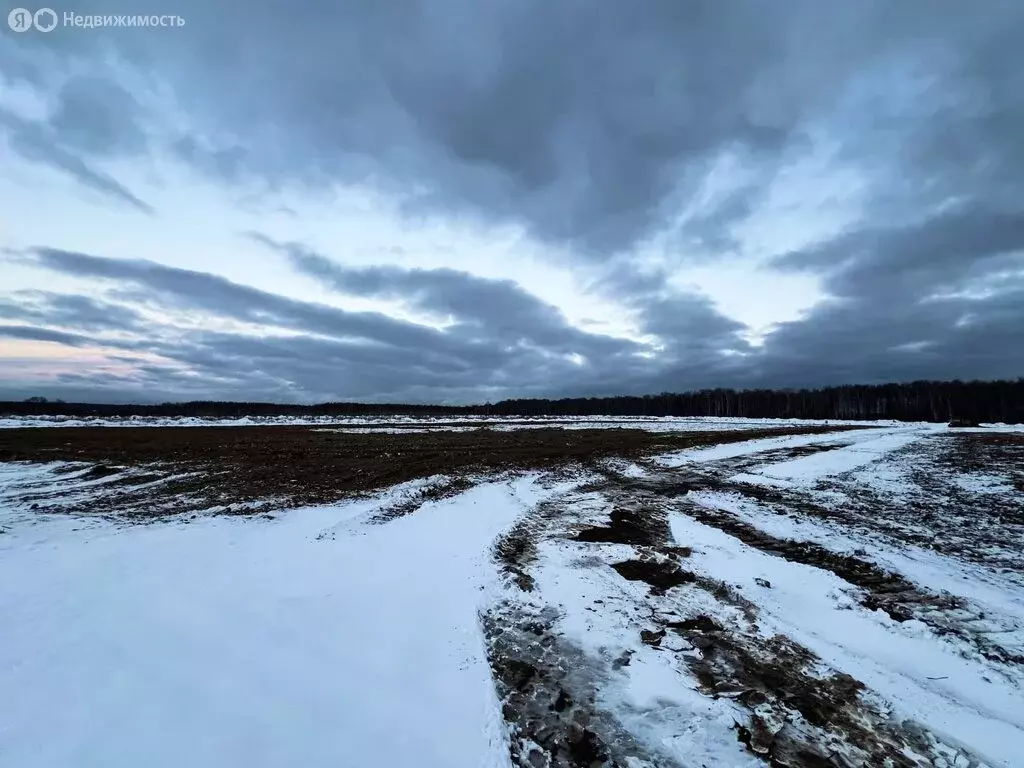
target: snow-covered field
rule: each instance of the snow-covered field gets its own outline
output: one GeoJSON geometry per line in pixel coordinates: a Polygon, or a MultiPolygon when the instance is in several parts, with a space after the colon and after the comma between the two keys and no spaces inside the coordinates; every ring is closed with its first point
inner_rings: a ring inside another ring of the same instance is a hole
{"type": "MultiPolygon", "coordinates": [[[[32,508],[35,496],[54,480],[53,467],[0,463],[0,766],[416,766],[693,766],[836,765],[1024,766],[1024,439],[1009,430],[968,431],[902,423],[855,431],[754,440],[677,452],[636,463],[612,460],[595,469],[495,476],[447,498],[408,503],[434,480],[410,482],[369,498],[246,518],[180,514],[144,524],[32,508]]],[[[736,420],[671,420],[675,429],[737,428],[736,420]]]]}
{"type": "Polygon", "coordinates": [[[497,578],[488,553],[492,540],[549,492],[530,476],[513,481],[482,484],[455,499],[377,527],[358,524],[389,498],[290,512],[275,519],[221,517],[132,527],[65,516],[5,521],[0,550],[0,766],[32,766],[466,766],[507,766],[504,730],[490,676],[477,614],[495,588],[497,578]]]}

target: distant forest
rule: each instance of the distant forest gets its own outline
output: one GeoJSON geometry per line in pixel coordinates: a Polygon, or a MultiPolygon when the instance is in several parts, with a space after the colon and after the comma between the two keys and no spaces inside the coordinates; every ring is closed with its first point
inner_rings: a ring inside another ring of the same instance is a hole
{"type": "Polygon", "coordinates": [[[164,416],[225,417],[295,415],[355,416],[362,415],[455,416],[482,415],[519,416],[580,416],[587,415],[632,416],[695,416],[872,420],[949,421],[1024,423],[1024,378],[1001,381],[923,381],[877,385],[858,385],[796,390],[741,390],[719,389],[653,395],[554,399],[518,399],[468,406],[344,403],[297,405],[250,402],[199,401],[153,405],[127,405],[68,403],[38,397],[18,402],[0,402],[0,415],[128,416],[164,416]]]}

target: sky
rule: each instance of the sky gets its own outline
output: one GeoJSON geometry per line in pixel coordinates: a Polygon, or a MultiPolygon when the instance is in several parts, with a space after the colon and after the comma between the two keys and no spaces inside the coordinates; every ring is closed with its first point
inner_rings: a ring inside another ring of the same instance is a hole
{"type": "Polygon", "coordinates": [[[39,396],[87,401],[148,402],[195,399],[467,403],[509,398],[658,393],[710,387],[804,387],[926,379],[1017,378],[1024,369],[1024,3],[1006,1],[658,0],[618,3],[571,0],[411,0],[290,3],[261,0],[84,0],[53,9],[61,21],[53,31],[0,29],[0,400],[39,396]],[[66,25],[67,12],[81,16],[174,15],[183,25],[140,27],[66,25]]]}

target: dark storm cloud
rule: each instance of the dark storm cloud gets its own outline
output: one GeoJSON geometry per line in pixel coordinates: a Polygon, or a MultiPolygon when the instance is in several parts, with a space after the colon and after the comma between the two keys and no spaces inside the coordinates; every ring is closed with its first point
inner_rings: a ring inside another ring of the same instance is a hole
{"type": "Polygon", "coordinates": [[[147,136],[139,125],[142,110],[132,95],[116,83],[95,76],[71,78],[63,84],[57,98],[57,102],[47,121],[47,128],[65,147],[77,151],[99,155],[137,154],[147,150],[147,136]]]}
{"type": "Polygon", "coordinates": [[[35,264],[68,275],[105,279],[139,287],[179,308],[204,310],[212,314],[241,321],[265,325],[274,325],[333,336],[340,336],[405,348],[424,348],[447,352],[444,336],[433,330],[394,319],[378,313],[352,312],[294,300],[239,284],[212,274],[168,267],[142,260],[117,260],[50,248],[36,248],[31,253],[35,264]]]}
{"type": "Polygon", "coordinates": [[[829,298],[798,321],[782,324],[768,338],[757,362],[757,375],[774,384],[835,383],[932,378],[1013,378],[1024,374],[1024,238],[1024,147],[1018,138],[1024,130],[1024,56],[1012,41],[1021,27],[1023,5],[992,3],[979,19],[949,19],[944,31],[916,61],[905,51],[898,69],[917,69],[901,90],[881,88],[849,98],[841,115],[849,130],[836,129],[847,157],[861,158],[875,181],[863,218],[833,238],[775,260],[778,269],[818,274],[829,298]]]}
{"type": "Polygon", "coordinates": [[[452,270],[350,270],[297,246],[276,246],[295,258],[296,265],[349,295],[398,298],[430,312],[448,313],[457,320],[443,332],[373,313],[356,313],[270,294],[211,275],[139,261],[117,260],[48,248],[36,248],[21,256],[27,263],[69,276],[99,280],[109,285],[107,295],[148,307],[174,322],[168,311],[201,311],[215,318],[252,323],[275,332],[197,331],[144,322],[133,307],[120,304],[104,318],[100,313],[110,305],[81,297],[25,292],[0,307],[22,322],[96,329],[95,346],[153,355],[192,375],[188,392],[203,382],[210,396],[237,391],[288,400],[332,399],[337,397],[461,401],[514,396],[626,391],[655,385],[667,366],[694,366],[701,382],[730,370],[721,349],[735,350],[744,346],[736,335],[742,326],[721,316],[702,297],[651,298],[645,331],[661,337],[666,347],[656,360],[641,343],[582,332],[567,324],[563,315],[511,283],[477,278],[452,270]],[[130,330],[128,338],[103,333],[130,330]]]}
{"type": "Polygon", "coordinates": [[[524,342],[534,344],[552,352],[605,355],[617,352],[636,351],[636,345],[630,342],[583,332],[571,325],[557,308],[545,303],[510,280],[486,279],[453,269],[407,269],[391,266],[350,267],[331,260],[303,246],[292,243],[282,244],[260,235],[253,235],[254,239],[285,254],[298,272],[314,278],[332,290],[345,295],[402,301],[431,315],[453,322],[446,332],[456,336],[482,337],[505,344],[524,342]]]}
{"type": "MultiPolygon", "coordinates": [[[[0,315],[32,324],[96,324],[97,331],[134,327],[133,339],[95,339],[95,345],[155,355],[164,361],[144,375],[155,376],[171,363],[176,374],[152,385],[162,391],[189,371],[179,391],[213,397],[247,396],[292,401],[344,398],[463,402],[505,397],[637,393],[709,386],[801,386],[858,381],[950,376],[1013,376],[1024,367],[1024,356],[1015,342],[1024,326],[1024,277],[1005,280],[983,293],[934,297],[928,286],[898,299],[876,299],[874,294],[833,300],[816,308],[805,320],[781,325],[760,349],[752,347],[742,336],[745,326],[721,315],[704,297],[666,293],[658,274],[636,275],[629,287],[643,332],[655,338],[656,354],[636,343],[574,331],[563,338],[562,317],[538,311],[538,317],[558,320],[551,328],[521,320],[511,325],[508,337],[501,325],[491,326],[487,301],[511,301],[531,308],[531,298],[504,284],[442,270],[349,270],[299,248],[298,265],[350,295],[396,297],[435,311],[448,311],[459,318],[450,334],[368,313],[353,313],[264,293],[214,276],[137,261],[123,261],[42,248],[32,251],[33,263],[65,274],[115,282],[123,300],[134,299],[157,309],[200,310],[215,317],[280,327],[278,334],[189,330],[139,324],[132,309],[103,325],[96,303],[82,297],[35,296],[31,311],[18,315],[3,311],[27,302],[0,305],[0,315]],[[583,356],[584,365],[569,359],[571,352],[583,356]]],[[[84,346],[85,337],[42,328],[16,326],[14,336],[84,346]]],[[[289,254],[298,246],[280,246],[289,254]]]]}
{"type": "Polygon", "coordinates": [[[0,318],[42,325],[52,325],[90,331],[127,331],[140,329],[143,324],[142,317],[134,310],[128,307],[99,301],[86,296],[58,294],[42,291],[18,291],[9,298],[0,297],[0,318]]]}
{"type": "Polygon", "coordinates": [[[127,204],[144,213],[152,215],[154,211],[151,207],[112,177],[88,163],[76,149],[65,146],[44,121],[26,120],[0,107],[0,129],[6,133],[8,143],[12,149],[28,161],[41,164],[69,175],[84,186],[113,199],[127,204]]]}
{"type": "Polygon", "coordinates": [[[1024,208],[1014,211],[985,209],[973,205],[940,212],[927,219],[900,226],[858,229],[812,248],[780,257],[775,264],[783,268],[824,272],[830,292],[839,296],[871,295],[895,289],[917,293],[940,286],[956,285],[959,281],[1004,266],[1022,265],[1018,254],[1024,250],[1024,208]]]}
{"type": "Polygon", "coordinates": [[[0,329],[0,337],[19,340],[51,342],[67,346],[76,347],[87,346],[91,340],[83,335],[56,331],[52,329],[30,326],[1,324],[0,329]]]}
{"type": "Polygon", "coordinates": [[[855,381],[870,383],[924,379],[981,379],[1014,378],[1024,375],[1024,345],[1019,344],[1024,330],[1024,281],[1018,281],[1016,288],[988,298],[952,297],[927,301],[911,296],[898,303],[873,302],[869,300],[828,303],[814,310],[803,321],[783,324],[767,341],[759,377],[773,386],[804,386],[809,381],[816,384],[837,384],[855,381]]]}
{"type": "MultiPolygon", "coordinates": [[[[167,267],[144,261],[117,260],[48,248],[35,248],[25,256],[28,263],[66,275],[114,283],[117,298],[161,309],[202,311],[213,317],[279,328],[277,334],[247,334],[140,326],[135,340],[104,339],[96,344],[159,355],[195,372],[215,389],[228,380],[246,391],[288,391],[289,399],[332,396],[369,397],[408,395],[470,398],[472,392],[512,394],[522,387],[556,389],[566,381],[596,380],[613,372],[620,377],[649,365],[635,353],[643,351],[641,344],[572,330],[558,313],[510,285],[495,281],[478,281],[460,273],[421,271],[402,276],[401,296],[420,296],[427,306],[460,312],[460,322],[442,331],[368,312],[349,312],[328,306],[298,301],[243,286],[213,275],[167,267]],[[490,299],[535,315],[524,331],[516,321],[504,326],[485,306],[490,299]],[[474,299],[473,288],[482,290],[474,299]]],[[[380,293],[379,274],[359,274],[361,295],[380,293]]],[[[41,319],[45,314],[42,309],[24,319],[41,319]]],[[[55,305],[75,306],[74,296],[55,305]]],[[[50,322],[59,323],[59,313],[51,313],[50,322]]]]}
{"type": "Polygon", "coordinates": [[[987,210],[974,205],[935,212],[930,218],[900,226],[858,229],[804,251],[785,255],[778,263],[788,269],[811,269],[821,274],[826,289],[834,298],[815,308],[801,321],[783,324],[766,340],[763,371],[773,379],[794,382],[813,375],[833,383],[856,379],[959,378],[1011,378],[1024,374],[1024,257],[1024,211],[987,210]]]}
{"type": "Polygon", "coordinates": [[[753,349],[743,335],[750,330],[746,325],[722,314],[706,296],[690,292],[682,292],[666,288],[669,273],[664,269],[638,269],[623,261],[589,287],[590,292],[618,300],[635,313],[641,333],[656,338],[659,346],[657,361],[648,375],[657,376],[660,371],[672,372],[667,376],[678,387],[680,381],[712,380],[715,375],[731,379],[740,361],[734,356],[752,355],[753,349]]]}
{"type": "MultiPolygon", "coordinates": [[[[511,362],[495,375],[510,391],[534,387],[534,395],[645,391],[658,386],[693,386],[723,378],[736,382],[743,372],[740,357],[753,351],[742,335],[747,326],[722,315],[706,297],[664,289],[665,274],[631,272],[627,275],[614,275],[599,289],[627,289],[614,292],[637,317],[641,333],[653,338],[659,350],[653,356],[650,348],[632,341],[586,333],[568,324],[563,315],[510,281],[491,280],[448,269],[405,269],[394,267],[346,267],[297,244],[280,244],[258,234],[253,238],[286,254],[295,268],[342,294],[401,300],[422,310],[456,320],[447,332],[457,336],[467,332],[492,344],[527,343],[548,357],[542,361],[545,378],[538,387],[533,381],[537,363],[532,355],[514,359],[527,364],[513,369],[511,362]],[[550,361],[551,354],[578,354],[585,364],[550,361]]],[[[488,371],[473,371],[481,383],[492,378],[488,371]]]]}
{"type": "MultiPolygon", "coordinates": [[[[540,237],[575,243],[581,251],[604,253],[624,248],[678,214],[715,159],[724,153],[741,153],[752,166],[776,167],[807,140],[807,127],[834,115],[845,89],[866,71],[884,82],[886,62],[902,51],[912,58],[935,47],[987,49],[994,34],[1020,18],[1019,5],[993,3],[985,14],[953,3],[826,3],[796,0],[783,6],[749,0],[729,2],[654,0],[631,4],[508,0],[484,5],[456,0],[432,4],[403,2],[316,3],[297,13],[270,2],[230,3],[178,2],[186,27],[151,31],[103,30],[92,36],[94,46],[113,44],[124,55],[169,81],[197,134],[176,139],[181,155],[233,181],[253,175],[316,182],[373,180],[402,192],[413,205],[473,211],[482,217],[522,222],[540,237]]],[[[753,188],[696,217],[697,239],[715,243],[715,228],[749,212],[753,188]]],[[[168,11],[155,2],[81,2],[75,12],[112,14],[168,11]]],[[[20,42],[81,52],[90,44],[86,36],[66,34],[20,42]]],[[[122,96],[96,94],[89,104],[117,104],[122,96]]],[[[911,127],[897,115],[889,133],[906,132],[911,127]]],[[[106,135],[110,126],[101,118],[95,130],[106,135]]],[[[138,129],[127,119],[124,127],[134,138],[138,129]]]]}
{"type": "Polygon", "coordinates": [[[641,309],[641,331],[659,337],[675,356],[703,353],[715,355],[730,352],[748,352],[751,346],[739,335],[748,329],[744,324],[722,315],[707,298],[699,295],[683,294],[653,298],[645,302],[641,309]]]}
{"type": "MultiPolygon", "coordinates": [[[[1014,0],[990,0],[980,9],[954,2],[849,3],[796,0],[786,3],[653,0],[628,4],[511,0],[483,5],[464,1],[315,3],[296,13],[270,1],[213,3],[185,0],[174,4],[186,26],[153,30],[104,29],[90,35],[21,36],[14,43],[85,56],[108,46],[169,83],[194,133],[171,138],[178,155],[231,182],[257,177],[322,184],[371,179],[415,205],[523,223],[542,238],[572,242],[578,253],[606,254],[627,247],[676,218],[716,160],[725,154],[740,157],[758,180],[694,214],[679,243],[713,249],[729,242],[728,228],[749,214],[780,167],[801,155],[815,130],[844,151],[844,157],[916,195],[945,187],[988,186],[997,177],[1014,190],[1024,156],[1016,137],[1022,116],[1019,30],[1024,24],[1024,6],[1014,0]]],[[[82,78],[65,86],[52,128],[80,148],[137,150],[144,142],[136,103],[119,88],[82,78]]],[[[167,13],[156,0],[83,0],[76,14],[167,13]]]]}

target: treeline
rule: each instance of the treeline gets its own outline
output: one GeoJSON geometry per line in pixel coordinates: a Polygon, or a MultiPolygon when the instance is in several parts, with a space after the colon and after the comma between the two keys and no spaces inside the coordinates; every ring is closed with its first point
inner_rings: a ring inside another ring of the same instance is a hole
{"type": "Polygon", "coordinates": [[[713,389],[692,392],[596,398],[514,399],[480,405],[454,406],[397,404],[325,403],[313,405],[200,401],[151,405],[121,405],[52,402],[38,397],[29,401],[0,403],[0,415],[42,415],[126,417],[134,416],[232,418],[247,416],[455,416],[478,415],[520,416],[696,416],[770,418],[931,421],[961,421],[1024,423],[1024,378],[1004,381],[923,381],[877,385],[858,385],[796,390],[747,390],[713,389]]]}
{"type": "Polygon", "coordinates": [[[491,406],[490,413],[505,415],[567,415],[693,416],[772,418],[929,421],[937,422],[954,420],[984,422],[1024,423],[1024,382],[1023,378],[1012,381],[922,381],[876,385],[853,385],[815,389],[787,390],[747,390],[713,389],[682,393],[666,393],[633,397],[579,398],[553,400],[529,399],[503,401],[491,406]]]}

